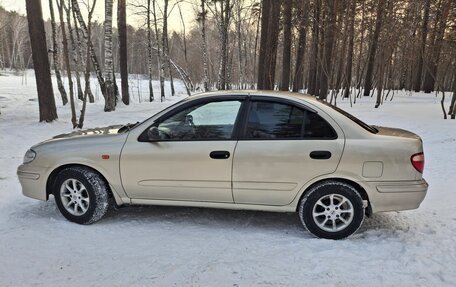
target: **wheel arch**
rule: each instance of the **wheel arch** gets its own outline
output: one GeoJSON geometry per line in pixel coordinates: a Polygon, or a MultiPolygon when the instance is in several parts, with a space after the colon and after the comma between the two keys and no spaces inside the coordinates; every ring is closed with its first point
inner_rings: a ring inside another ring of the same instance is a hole
{"type": "Polygon", "coordinates": [[[299,205],[300,202],[313,187],[327,181],[335,181],[345,183],[351,186],[356,189],[362,198],[362,199],[367,201],[368,205],[366,209],[366,214],[369,215],[372,213],[371,208],[369,197],[366,191],[361,185],[354,181],[346,178],[338,177],[334,177],[332,178],[326,178],[318,180],[309,185],[301,194],[296,207],[296,211],[298,211],[299,205]]]}
{"type": "Polygon", "coordinates": [[[70,163],[72,164],[64,164],[57,167],[50,173],[47,179],[46,186],[46,199],[48,199],[50,194],[52,194],[52,190],[58,175],[61,171],[67,168],[74,167],[80,167],[89,169],[93,171],[99,175],[106,184],[108,190],[108,194],[110,198],[113,197],[113,193],[111,189],[110,185],[108,181],[104,175],[96,169],[90,166],[82,164],[70,163]]]}

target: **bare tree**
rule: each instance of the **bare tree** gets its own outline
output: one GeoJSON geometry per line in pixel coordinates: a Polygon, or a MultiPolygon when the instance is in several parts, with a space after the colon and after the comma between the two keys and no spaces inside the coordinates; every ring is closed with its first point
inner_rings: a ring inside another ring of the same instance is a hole
{"type": "Polygon", "coordinates": [[[37,87],[39,108],[40,114],[39,120],[42,121],[50,122],[58,118],[56,108],[51,78],[49,60],[48,62],[46,39],[44,24],[42,16],[41,1],[30,0],[26,0],[26,7],[29,32],[36,81],[37,87]]]}
{"type": "Polygon", "coordinates": [[[63,83],[59,67],[58,47],[57,40],[57,29],[56,25],[54,12],[53,3],[54,0],[49,0],[49,7],[51,19],[52,39],[52,46],[53,66],[56,77],[58,90],[59,90],[62,100],[62,104],[65,105],[68,103],[68,100],[66,92],[63,83]]]}
{"type": "Polygon", "coordinates": [[[105,58],[104,76],[105,80],[105,104],[104,111],[106,112],[115,111],[115,100],[116,102],[114,83],[113,72],[114,74],[113,67],[112,40],[112,18],[113,0],[105,0],[105,15],[104,28],[105,58]]]}
{"type": "Polygon", "coordinates": [[[278,41],[279,27],[280,5],[281,1],[271,0],[263,0],[262,3],[261,34],[260,45],[258,77],[258,84],[257,82],[258,89],[273,90],[274,86],[276,59],[278,41]]]}
{"type": "Polygon", "coordinates": [[[76,116],[74,96],[73,89],[73,85],[69,55],[69,51],[67,37],[65,27],[63,14],[64,0],[58,0],[57,4],[59,13],[61,31],[63,46],[63,53],[67,74],[69,89],[70,97],[71,115],[72,113],[71,121],[73,125],[73,129],[77,127],[77,121],[76,116]]]}
{"type": "Polygon", "coordinates": [[[451,7],[449,1],[443,0],[439,0],[439,1],[436,13],[436,22],[431,39],[430,55],[426,64],[426,69],[423,86],[424,93],[429,93],[434,90],[434,86],[436,82],[441,51],[443,43],[444,34],[447,24],[447,20],[451,7]]]}
{"type": "Polygon", "coordinates": [[[366,74],[364,84],[364,96],[369,96],[372,88],[373,80],[374,64],[378,43],[380,32],[382,27],[383,11],[385,0],[378,0],[377,6],[376,19],[376,23],[374,33],[372,39],[370,43],[367,66],[366,74]]]}
{"type": "MultiPolygon", "coordinates": [[[[91,92],[90,91],[90,83],[89,79],[90,75],[90,47],[89,43],[87,43],[86,48],[86,57],[85,74],[84,72],[85,78],[85,87],[84,91],[83,104],[80,115],[78,125],[77,127],[81,129],[83,128],[86,110],[87,99],[91,92]]],[[[92,17],[96,4],[96,0],[93,0],[92,6],[90,8],[90,3],[87,4],[88,10],[88,14],[87,33],[90,37],[91,33],[92,21],[92,17]]]]}
{"type": "MultiPolygon", "coordinates": [[[[306,49],[307,23],[308,19],[307,15],[308,5],[308,0],[301,0],[298,2],[300,5],[298,10],[302,16],[300,20],[298,42],[298,47],[296,53],[296,60],[294,76],[293,81],[293,91],[296,92],[303,88],[304,76],[304,61],[306,49]]],[[[291,46],[291,36],[289,40],[291,46]]],[[[284,48],[285,46],[285,37],[284,39],[284,48]]]]}
{"type": "Polygon", "coordinates": [[[155,35],[157,47],[156,52],[157,50],[157,57],[159,69],[160,92],[160,99],[162,103],[165,99],[165,89],[164,85],[165,77],[164,79],[165,69],[163,50],[161,46],[160,48],[159,32],[158,25],[158,18],[156,4],[156,0],[153,0],[153,4],[152,6],[153,10],[154,26],[155,35]]]}
{"type": "Polygon", "coordinates": [[[168,10],[169,0],[164,0],[163,17],[162,39],[162,44],[164,63],[162,63],[166,65],[166,69],[169,75],[170,79],[171,95],[175,97],[175,91],[173,78],[170,59],[169,54],[169,49],[168,28],[168,10]]]}
{"type": "Polygon", "coordinates": [[[351,1],[350,6],[350,20],[348,34],[349,39],[348,40],[348,44],[347,57],[345,71],[344,90],[343,95],[344,99],[349,97],[350,89],[352,82],[352,69],[354,42],[354,29],[356,7],[356,1],[351,1]]]}
{"type": "Polygon", "coordinates": [[[425,0],[423,21],[421,31],[421,37],[420,50],[418,54],[418,64],[413,88],[415,92],[419,92],[421,88],[422,76],[423,65],[425,54],[425,50],[426,42],[428,31],[428,26],[430,7],[430,0],[425,0]]]}
{"type": "MultiPolygon", "coordinates": [[[[453,93],[452,98],[449,109],[449,114],[452,120],[456,118],[456,69],[455,67],[454,69],[453,78],[453,93]]],[[[455,66],[456,68],[456,65],[455,64],[454,68],[455,66]]]]}
{"type": "Polygon", "coordinates": [[[228,59],[229,61],[229,31],[228,31],[231,21],[232,11],[234,4],[229,0],[215,0],[213,9],[208,6],[215,18],[217,22],[217,26],[219,35],[219,53],[218,64],[217,89],[224,90],[228,88],[229,82],[228,80],[229,76],[228,65],[229,67],[228,59]]]}
{"type": "Polygon", "coordinates": [[[87,32],[87,26],[84,20],[80,9],[79,6],[78,0],[71,0],[72,2],[72,7],[77,18],[84,37],[90,47],[90,55],[95,72],[103,95],[105,97],[105,101],[106,101],[105,90],[105,80],[97,57],[93,45],[92,41],[87,32]]]}
{"type": "Polygon", "coordinates": [[[65,3],[63,3],[63,7],[66,13],[66,17],[68,29],[68,32],[71,45],[71,55],[73,60],[74,66],[74,70],[76,78],[76,82],[78,98],[80,100],[84,99],[83,98],[83,93],[81,85],[80,77],[79,72],[81,69],[81,61],[74,34],[74,31],[72,27],[71,20],[71,0],[67,0],[69,5],[68,8],[65,3]]]}
{"type": "Polygon", "coordinates": [[[118,25],[119,43],[120,65],[121,80],[122,98],[122,102],[127,105],[129,104],[128,79],[128,71],[127,48],[127,37],[126,14],[126,0],[118,0],[118,25]]]}
{"type": "MultiPolygon", "coordinates": [[[[285,91],[289,91],[290,81],[291,58],[292,30],[292,7],[293,1],[283,1],[283,39],[282,62],[282,75],[281,79],[280,90],[285,91]]],[[[305,48],[298,47],[299,52],[305,48]]],[[[300,66],[302,62],[302,57],[301,62],[296,64],[300,66]]],[[[300,69],[301,75],[303,71],[300,69]]],[[[302,17],[303,20],[306,17],[302,17]]]]}
{"type": "Polygon", "coordinates": [[[203,85],[204,91],[208,91],[208,84],[209,80],[208,71],[208,57],[207,50],[206,29],[206,19],[207,11],[205,5],[206,7],[206,0],[201,0],[201,10],[198,15],[198,22],[200,23],[201,29],[201,35],[202,41],[201,45],[203,60],[203,85]]]}
{"type": "MultiPolygon", "coordinates": [[[[77,48],[81,62],[80,66],[84,60],[84,51],[81,33],[78,27],[78,23],[75,11],[76,10],[72,9],[71,8],[73,16],[74,30],[76,35],[77,43],[77,48]]],[[[88,57],[89,61],[85,61],[87,67],[88,64],[88,68],[84,69],[85,88],[84,90],[88,89],[87,90],[87,96],[89,100],[90,103],[94,103],[94,97],[91,90],[90,85],[90,53],[85,56],[88,57]]],[[[90,1],[88,0],[87,6],[89,11],[88,10],[89,17],[87,27],[91,25],[90,20],[91,22],[91,15],[92,15],[89,6],[90,6],[90,1]]],[[[91,31],[87,28],[88,38],[89,40],[91,36],[91,31]]],[[[90,44],[86,43],[87,47],[90,44]]],[[[96,2],[96,0],[93,1],[96,2]]],[[[89,51],[90,52],[90,48],[89,51]]]]}
{"type": "Polygon", "coordinates": [[[333,48],[334,40],[334,27],[336,19],[336,0],[326,0],[325,4],[326,12],[324,35],[324,55],[323,55],[321,68],[322,70],[320,82],[320,89],[319,98],[325,100],[326,100],[328,91],[329,80],[331,71],[331,57],[333,48]]]}
{"type": "Polygon", "coordinates": [[[242,33],[242,12],[243,8],[244,0],[238,0],[233,3],[235,3],[236,21],[236,32],[238,51],[238,69],[239,77],[238,86],[241,90],[242,89],[245,81],[244,63],[245,65],[244,58],[247,56],[244,56],[243,45],[244,47],[244,41],[242,33]]]}
{"type": "Polygon", "coordinates": [[[320,0],[316,0],[313,4],[313,12],[312,23],[311,36],[312,34],[311,48],[309,68],[308,85],[307,92],[311,95],[316,95],[317,91],[317,81],[318,83],[317,74],[318,61],[319,47],[319,32],[320,10],[320,0]]]}

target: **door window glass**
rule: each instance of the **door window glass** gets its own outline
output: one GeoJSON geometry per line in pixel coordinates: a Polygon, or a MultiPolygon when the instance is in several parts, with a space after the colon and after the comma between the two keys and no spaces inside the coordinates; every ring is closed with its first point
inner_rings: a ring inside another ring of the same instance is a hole
{"type": "Polygon", "coordinates": [[[316,139],[333,139],[337,137],[336,133],[328,123],[317,114],[295,106],[287,104],[267,101],[253,101],[250,106],[245,137],[253,139],[301,139],[305,138],[316,139]]]}
{"type": "Polygon", "coordinates": [[[173,115],[166,119],[158,125],[158,129],[160,137],[165,140],[216,140],[231,139],[236,119],[241,105],[241,101],[235,100],[229,101],[220,101],[201,104],[187,108],[173,115]]]}

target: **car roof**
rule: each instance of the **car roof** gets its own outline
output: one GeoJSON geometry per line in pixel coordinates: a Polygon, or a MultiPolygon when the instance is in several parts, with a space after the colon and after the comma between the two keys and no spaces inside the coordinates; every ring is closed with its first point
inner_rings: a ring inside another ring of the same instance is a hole
{"type": "Polygon", "coordinates": [[[259,96],[271,97],[286,98],[291,99],[289,98],[299,99],[312,102],[318,102],[317,98],[310,95],[293,92],[283,91],[259,90],[226,90],[222,91],[204,92],[195,94],[190,97],[190,99],[211,97],[224,96],[246,95],[259,96]]]}

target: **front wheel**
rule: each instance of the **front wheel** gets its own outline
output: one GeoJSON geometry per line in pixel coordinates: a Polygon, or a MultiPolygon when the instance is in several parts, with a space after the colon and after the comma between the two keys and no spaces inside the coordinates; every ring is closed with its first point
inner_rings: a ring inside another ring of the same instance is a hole
{"type": "Polygon", "coordinates": [[[301,201],[299,205],[299,216],[301,221],[308,231],[317,237],[329,239],[343,239],[355,233],[361,225],[364,219],[364,212],[363,201],[357,190],[350,185],[342,182],[332,181],[328,181],[315,185],[301,201]]]}
{"type": "Polygon", "coordinates": [[[71,222],[82,224],[90,224],[97,221],[102,218],[107,211],[108,207],[108,189],[107,185],[103,179],[98,173],[91,169],[83,167],[70,167],[61,171],[58,175],[56,179],[53,192],[56,203],[62,215],[71,222]]]}

